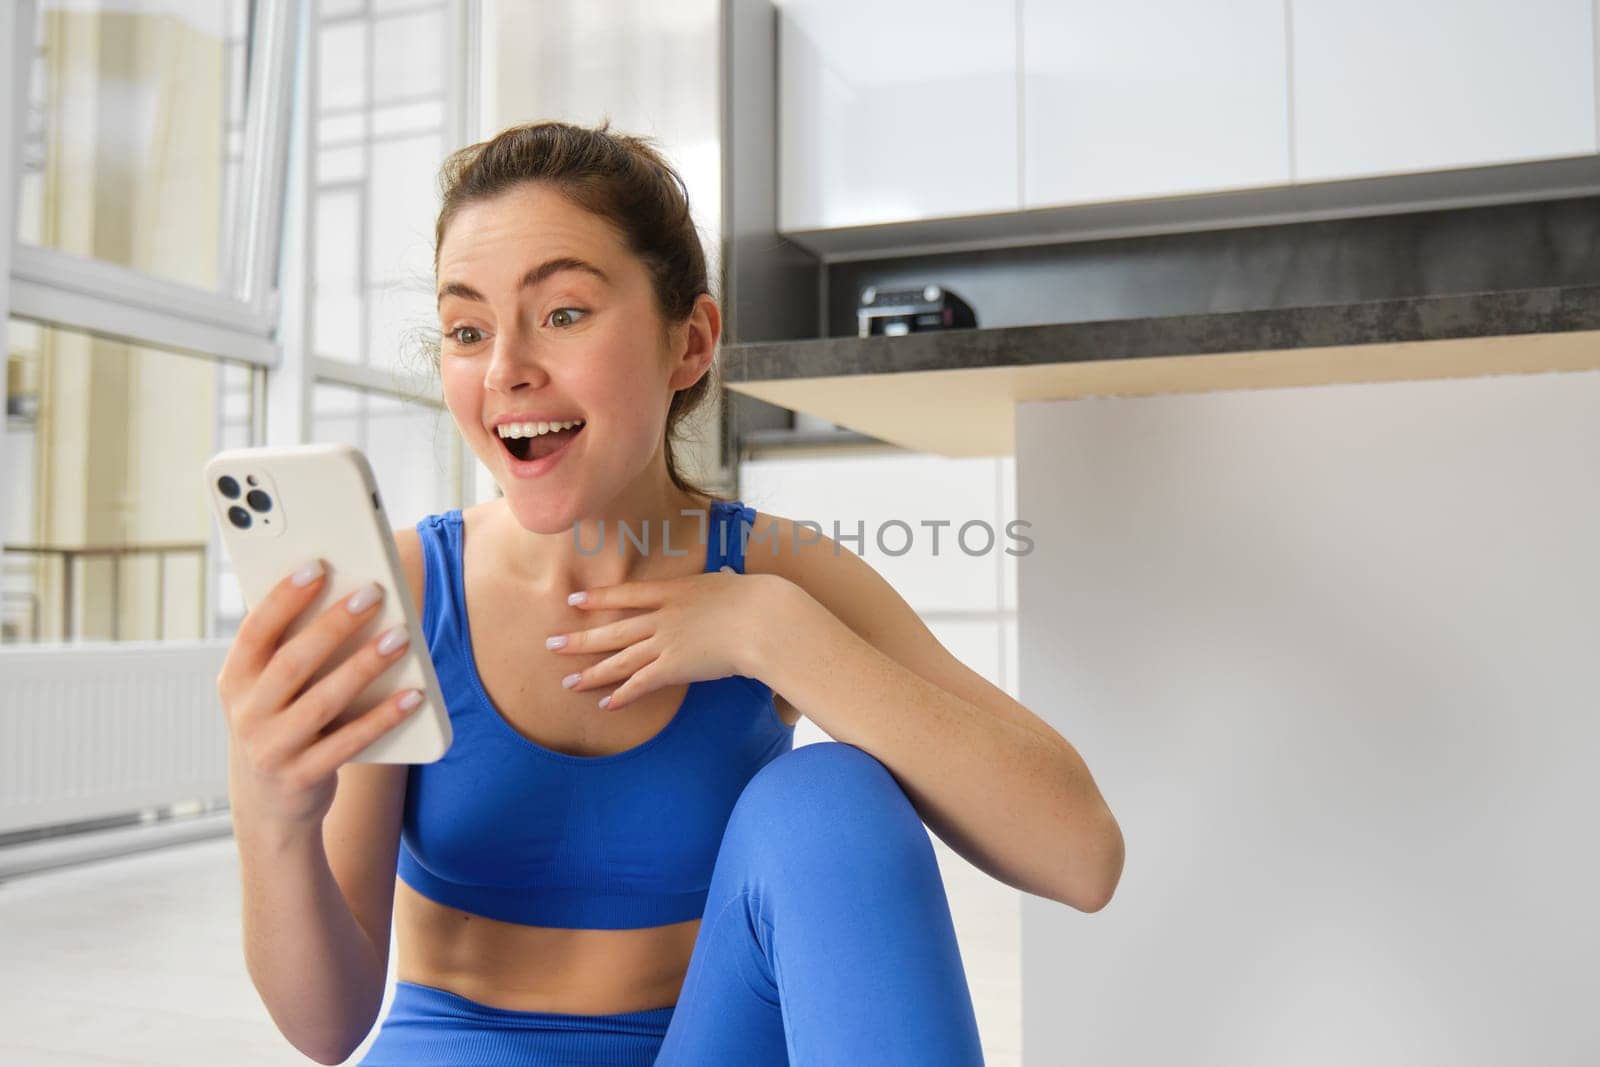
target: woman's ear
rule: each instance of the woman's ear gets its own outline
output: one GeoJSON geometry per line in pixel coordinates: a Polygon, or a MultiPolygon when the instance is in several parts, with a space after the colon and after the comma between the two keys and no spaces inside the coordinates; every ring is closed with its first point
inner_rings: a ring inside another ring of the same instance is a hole
{"type": "Polygon", "coordinates": [[[720,310],[715,300],[708,294],[701,293],[697,298],[688,318],[673,330],[673,372],[672,383],[675,390],[692,386],[709,368],[714,359],[717,344],[721,330],[720,310]]]}

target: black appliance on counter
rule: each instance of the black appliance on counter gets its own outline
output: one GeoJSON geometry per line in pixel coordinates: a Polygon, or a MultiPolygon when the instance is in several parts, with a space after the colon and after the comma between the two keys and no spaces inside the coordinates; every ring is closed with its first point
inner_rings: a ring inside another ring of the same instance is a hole
{"type": "Polygon", "coordinates": [[[858,308],[858,336],[862,338],[876,335],[893,336],[922,331],[977,327],[975,311],[961,297],[940,286],[931,284],[920,288],[900,289],[881,289],[872,285],[863,290],[858,308]]]}

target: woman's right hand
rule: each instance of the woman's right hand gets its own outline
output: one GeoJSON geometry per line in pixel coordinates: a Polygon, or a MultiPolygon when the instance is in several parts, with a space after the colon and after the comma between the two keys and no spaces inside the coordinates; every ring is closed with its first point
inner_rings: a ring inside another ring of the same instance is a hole
{"type": "Polygon", "coordinates": [[[326,579],[319,560],[283,580],[244,617],[216,681],[230,735],[230,797],[236,817],[294,832],[318,826],[333,804],[339,768],[408,716],[422,696],[412,689],[399,690],[364,714],[326,735],[319,735],[379,675],[401,657],[408,642],[403,624],[376,636],[310,687],[305,684],[337,648],[375,616],[383,591],[374,584],[336,601],[286,642],[282,638],[289,625],[314,600],[326,579]]]}

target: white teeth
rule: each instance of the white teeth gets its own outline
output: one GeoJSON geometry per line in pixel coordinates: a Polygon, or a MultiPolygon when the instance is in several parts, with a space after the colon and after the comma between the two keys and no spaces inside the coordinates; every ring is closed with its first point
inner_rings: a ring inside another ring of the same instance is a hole
{"type": "Polygon", "coordinates": [[[538,436],[552,431],[561,430],[583,425],[584,419],[559,422],[531,422],[502,424],[497,429],[501,438],[521,438],[538,436]]]}

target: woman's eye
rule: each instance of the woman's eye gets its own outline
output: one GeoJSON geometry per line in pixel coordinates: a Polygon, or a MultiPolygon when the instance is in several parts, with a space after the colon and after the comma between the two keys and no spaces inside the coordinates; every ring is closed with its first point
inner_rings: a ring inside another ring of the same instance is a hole
{"type": "Polygon", "coordinates": [[[571,325],[576,321],[573,317],[574,313],[580,316],[588,313],[582,309],[570,308],[559,308],[551,312],[549,320],[553,325],[564,327],[571,325]]]}
{"type": "Polygon", "coordinates": [[[474,327],[468,326],[460,326],[450,332],[449,336],[458,343],[469,346],[478,343],[482,338],[481,331],[474,327]]]}

